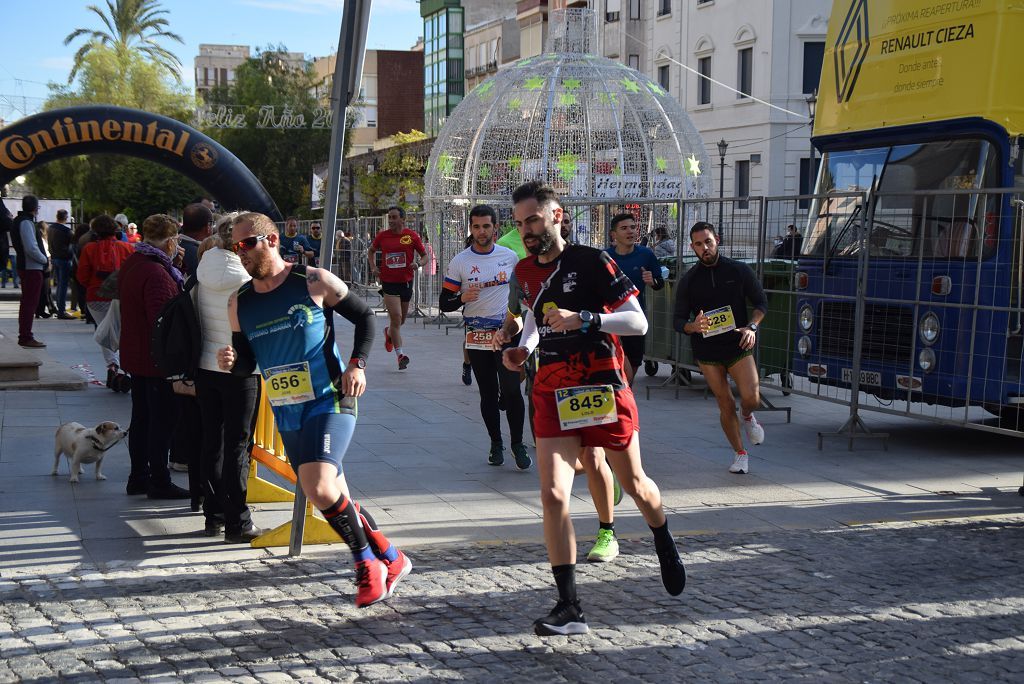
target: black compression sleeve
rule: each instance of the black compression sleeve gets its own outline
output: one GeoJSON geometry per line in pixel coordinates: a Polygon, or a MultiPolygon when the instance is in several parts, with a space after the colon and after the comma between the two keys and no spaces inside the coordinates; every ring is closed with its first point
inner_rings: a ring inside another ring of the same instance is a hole
{"type": "Polygon", "coordinates": [[[461,292],[455,292],[442,288],[440,296],[439,305],[440,310],[444,312],[451,312],[455,311],[463,305],[461,298],[461,292]]]}
{"type": "Polygon", "coordinates": [[[232,375],[245,377],[254,373],[257,363],[254,352],[251,347],[246,336],[241,332],[232,332],[232,345],[235,351],[236,356],[236,360],[231,370],[232,375]]]}
{"type": "Polygon", "coordinates": [[[355,329],[353,348],[350,358],[359,358],[365,360],[368,356],[373,342],[375,331],[375,317],[373,312],[366,302],[351,292],[348,292],[344,298],[331,308],[349,322],[354,323],[355,329]]]}

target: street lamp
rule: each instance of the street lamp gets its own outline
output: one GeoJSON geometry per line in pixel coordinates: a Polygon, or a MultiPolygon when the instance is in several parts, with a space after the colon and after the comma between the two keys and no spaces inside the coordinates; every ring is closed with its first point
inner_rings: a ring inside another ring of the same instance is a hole
{"type": "Polygon", "coordinates": [[[728,144],[723,137],[717,144],[720,156],[720,201],[719,205],[718,230],[719,237],[721,240],[722,232],[722,220],[724,193],[724,179],[725,157],[728,146],[728,144]]]}
{"type": "MultiPolygon", "coordinates": [[[[816,110],[817,96],[817,88],[812,93],[806,100],[809,116],[810,133],[809,138],[809,152],[810,150],[808,169],[808,194],[814,194],[815,190],[814,184],[815,178],[814,159],[815,161],[815,150],[812,138],[816,110]]],[[[810,201],[807,206],[810,206],[810,201]]]]}

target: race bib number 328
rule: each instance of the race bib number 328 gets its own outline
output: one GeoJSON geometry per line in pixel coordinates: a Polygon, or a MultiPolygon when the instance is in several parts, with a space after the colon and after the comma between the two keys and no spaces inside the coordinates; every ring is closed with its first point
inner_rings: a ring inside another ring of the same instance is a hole
{"type": "Polygon", "coordinates": [[[274,367],[265,371],[265,386],[269,402],[273,406],[283,406],[303,403],[316,399],[312,386],[308,362],[302,362],[274,367]]]}
{"type": "Polygon", "coordinates": [[[709,328],[707,332],[703,333],[703,337],[706,338],[719,335],[736,329],[736,322],[731,308],[729,305],[704,313],[709,322],[709,328]]]}
{"type": "Polygon", "coordinates": [[[612,423],[618,420],[613,387],[609,385],[590,385],[565,388],[555,390],[556,405],[561,429],[566,430],[612,423]]]}

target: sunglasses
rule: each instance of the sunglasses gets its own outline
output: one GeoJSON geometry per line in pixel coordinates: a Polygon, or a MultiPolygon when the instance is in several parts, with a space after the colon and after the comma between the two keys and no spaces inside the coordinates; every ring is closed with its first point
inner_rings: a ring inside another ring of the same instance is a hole
{"type": "Polygon", "coordinates": [[[269,239],[267,235],[255,235],[241,240],[234,243],[233,250],[236,254],[243,251],[249,251],[257,246],[258,242],[269,239]]]}

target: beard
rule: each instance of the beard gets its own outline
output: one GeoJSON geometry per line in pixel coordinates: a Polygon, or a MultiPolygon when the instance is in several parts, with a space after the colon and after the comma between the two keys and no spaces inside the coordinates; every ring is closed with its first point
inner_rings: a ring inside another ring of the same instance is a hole
{"type": "Polygon", "coordinates": [[[717,264],[718,256],[717,248],[714,252],[706,251],[700,258],[701,262],[706,265],[714,265],[716,262],[717,264]]]}
{"type": "Polygon", "coordinates": [[[554,237],[548,232],[546,231],[539,235],[530,235],[526,236],[536,239],[536,243],[530,246],[524,245],[531,254],[537,256],[547,253],[553,246],[555,242],[554,237]]]}
{"type": "Polygon", "coordinates": [[[474,241],[475,245],[480,248],[485,249],[491,246],[493,242],[493,237],[486,237],[484,238],[475,238],[474,241]]]}
{"type": "Polygon", "coordinates": [[[271,259],[269,254],[263,254],[258,257],[254,257],[250,256],[243,262],[243,266],[252,278],[257,280],[265,278],[270,274],[271,266],[271,259]]]}

